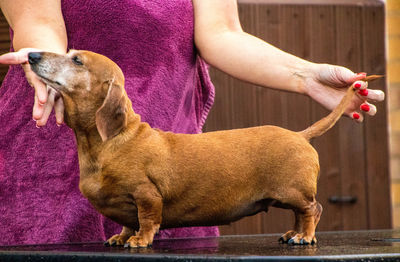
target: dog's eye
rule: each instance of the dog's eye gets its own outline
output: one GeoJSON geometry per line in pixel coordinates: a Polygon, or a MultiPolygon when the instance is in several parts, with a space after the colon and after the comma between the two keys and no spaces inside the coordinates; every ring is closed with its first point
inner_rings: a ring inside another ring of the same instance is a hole
{"type": "Polygon", "coordinates": [[[83,65],[83,64],[79,57],[78,56],[74,56],[72,59],[73,62],[77,65],[83,65]]]}

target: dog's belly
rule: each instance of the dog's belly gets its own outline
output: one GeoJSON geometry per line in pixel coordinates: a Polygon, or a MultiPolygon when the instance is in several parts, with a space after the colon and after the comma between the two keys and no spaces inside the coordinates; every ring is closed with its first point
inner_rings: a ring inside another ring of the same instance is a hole
{"type": "Polygon", "coordinates": [[[176,210],[167,206],[163,209],[163,219],[161,228],[188,227],[191,226],[207,226],[224,225],[238,220],[246,216],[251,216],[263,211],[267,213],[269,206],[273,205],[276,201],[272,199],[264,199],[258,201],[246,203],[242,203],[232,206],[226,206],[222,209],[221,207],[213,209],[203,205],[198,206],[194,205],[183,210],[179,211],[176,210]]]}

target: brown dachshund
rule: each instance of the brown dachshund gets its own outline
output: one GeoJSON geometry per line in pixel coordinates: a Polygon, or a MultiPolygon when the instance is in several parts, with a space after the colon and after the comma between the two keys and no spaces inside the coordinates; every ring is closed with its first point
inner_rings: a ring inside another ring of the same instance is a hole
{"type": "MultiPolygon", "coordinates": [[[[352,86],[336,109],[330,114],[302,132],[294,132],[274,126],[265,126],[192,135],[167,132],[152,128],[135,113],[124,88],[124,77],[120,68],[112,60],[93,52],[72,50],[66,55],[42,52],[29,54],[29,62],[33,71],[46,83],[61,93],[65,104],[65,123],[75,131],[78,149],[80,172],[80,191],[100,213],[122,225],[122,232],[108,239],[106,244],[133,247],[146,247],[152,244],[153,238],[159,228],[170,228],[190,226],[206,226],[227,224],[243,217],[253,215],[261,211],[267,211],[270,206],[291,209],[295,212],[295,228],[282,235],[280,241],[295,244],[316,244],[315,232],[323,207],[315,200],[319,171],[318,154],[310,144],[310,139],[321,135],[335,124],[348,105],[355,91],[352,86]]],[[[373,80],[373,75],[365,80],[373,80]]]]}

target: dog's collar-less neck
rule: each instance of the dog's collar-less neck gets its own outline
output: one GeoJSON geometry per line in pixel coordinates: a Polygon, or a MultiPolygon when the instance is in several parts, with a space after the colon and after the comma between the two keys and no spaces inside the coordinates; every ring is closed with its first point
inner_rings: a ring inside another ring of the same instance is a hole
{"type": "Polygon", "coordinates": [[[96,171],[95,165],[97,167],[98,160],[98,156],[102,149],[102,141],[100,136],[95,128],[89,131],[78,130],[74,129],[75,134],[77,143],[78,155],[79,159],[80,171],[81,178],[91,174],[96,171]]]}

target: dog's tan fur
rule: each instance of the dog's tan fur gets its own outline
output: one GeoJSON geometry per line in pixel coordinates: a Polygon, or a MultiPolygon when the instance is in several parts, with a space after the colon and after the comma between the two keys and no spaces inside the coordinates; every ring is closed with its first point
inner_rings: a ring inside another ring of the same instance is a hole
{"type": "Polygon", "coordinates": [[[80,171],[80,189],[83,194],[100,213],[123,225],[122,233],[111,237],[107,243],[135,247],[144,247],[150,245],[156,232],[161,228],[217,225],[226,224],[244,217],[268,210],[269,206],[293,209],[295,213],[295,227],[282,236],[281,241],[299,244],[316,243],[315,230],[323,208],[315,199],[319,172],[318,155],[308,140],[325,132],[339,119],[354,94],[351,86],[340,105],[328,116],[302,132],[294,132],[275,126],[265,126],[192,135],[164,132],[150,127],[147,123],[141,122],[139,115],[135,114],[124,89],[124,76],[118,66],[106,57],[87,51],[72,51],[65,56],[42,52],[40,62],[31,64],[32,70],[46,82],[60,92],[64,100],[66,122],[75,132],[78,148],[80,171]]]}

